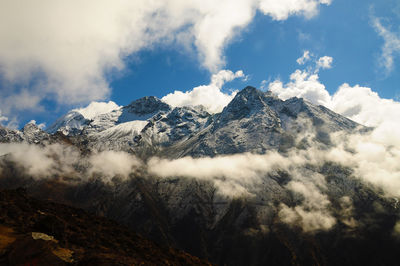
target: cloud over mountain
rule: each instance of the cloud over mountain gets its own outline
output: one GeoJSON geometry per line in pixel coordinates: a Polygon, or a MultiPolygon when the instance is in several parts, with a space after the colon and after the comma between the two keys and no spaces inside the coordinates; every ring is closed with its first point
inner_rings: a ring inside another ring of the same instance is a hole
{"type": "Polygon", "coordinates": [[[210,84],[196,87],[189,91],[185,92],[180,91],[176,91],[167,95],[161,99],[172,106],[190,106],[203,105],[209,113],[215,113],[219,112],[232,100],[236,93],[236,90],[230,93],[225,93],[221,91],[222,87],[225,83],[239,78],[246,79],[246,77],[243,72],[240,70],[234,73],[229,70],[222,70],[217,73],[212,75],[211,79],[210,84]]]}
{"type": "Polygon", "coordinates": [[[107,77],[110,73],[124,69],[124,60],[127,56],[158,45],[165,46],[176,45],[196,54],[202,66],[213,73],[220,69],[224,64],[224,49],[237,34],[251,22],[258,10],[276,20],[285,20],[291,15],[301,15],[308,18],[316,14],[320,4],[330,4],[327,0],[280,1],[275,0],[205,1],[194,0],[188,1],[177,0],[159,1],[133,1],[119,0],[111,2],[103,0],[99,1],[53,1],[45,0],[37,2],[4,0],[0,12],[0,74],[7,88],[2,91],[0,97],[6,99],[25,93],[33,96],[28,105],[14,105],[1,111],[7,116],[11,110],[30,109],[37,109],[44,98],[56,100],[60,103],[83,103],[93,100],[103,99],[110,95],[110,81],[107,77]]]}

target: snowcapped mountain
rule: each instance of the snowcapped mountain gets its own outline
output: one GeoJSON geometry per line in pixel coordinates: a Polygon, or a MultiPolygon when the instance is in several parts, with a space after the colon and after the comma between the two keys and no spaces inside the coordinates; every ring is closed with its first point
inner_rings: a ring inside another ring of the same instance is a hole
{"type": "Polygon", "coordinates": [[[26,142],[30,144],[43,144],[47,142],[51,141],[52,137],[50,134],[44,131],[35,124],[33,123],[28,123],[23,127],[21,131],[8,129],[0,126],[0,143],[26,142]]]}
{"type": "MultiPolygon", "coordinates": [[[[201,106],[173,107],[154,97],[143,97],[124,107],[112,106],[105,112],[87,112],[75,109],[59,119],[44,132],[33,124],[26,125],[23,130],[17,131],[0,128],[0,142],[25,142],[43,145],[62,141],[78,148],[84,154],[68,166],[60,166],[47,178],[32,181],[30,169],[20,169],[7,158],[0,158],[0,187],[27,186],[30,193],[36,197],[55,199],[116,220],[160,243],[174,246],[221,265],[354,265],[358,264],[389,265],[400,258],[397,251],[400,245],[393,232],[400,215],[396,198],[387,195],[360,177],[360,169],[323,157],[335,144],[332,138],[336,133],[363,134],[369,129],[322,106],[316,106],[303,99],[293,98],[284,101],[267,92],[263,92],[252,87],[245,87],[220,113],[210,114],[201,106]],[[101,164],[107,164],[111,168],[124,168],[134,156],[141,158],[142,165],[123,178],[117,175],[105,179],[97,178],[107,174],[101,164]],[[112,158],[105,156],[95,160],[90,155],[101,155],[102,150],[116,152],[112,158]],[[350,255],[344,247],[353,247],[350,255]],[[97,169],[84,170],[93,164],[97,169]]],[[[64,153],[60,152],[55,157],[59,158],[64,153]]]]}
{"type": "Polygon", "coordinates": [[[184,155],[199,156],[213,156],[221,154],[230,154],[248,152],[262,154],[269,150],[277,149],[282,151],[292,147],[295,143],[295,139],[308,132],[316,133],[318,140],[324,144],[329,144],[329,134],[340,130],[351,131],[357,128],[358,124],[321,106],[315,106],[303,99],[293,98],[283,101],[269,93],[265,93],[252,87],[246,87],[224,108],[222,112],[213,116],[205,129],[183,143],[179,143],[180,156],[184,155]]]}
{"type": "Polygon", "coordinates": [[[209,114],[202,106],[173,108],[155,97],[145,97],[137,100],[126,106],[93,117],[89,120],[77,111],[72,111],[59,119],[46,130],[51,134],[58,131],[68,136],[75,136],[79,135],[89,139],[89,148],[97,150],[119,150],[131,152],[137,154],[157,154],[172,157],[178,157],[189,155],[197,157],[246,152],[250,152],[262,154],[271,149],[285,150],[292,147],[299,136],[299,132],[304,133],[312,130],[322,144],[329,144],[329,134],[340,130],[351,131],[357,128],[358,124],[321,106],[316,106],[302,99],[292,98],[285,101],[279,99],[268,92],[263,92],[251,87],[246,87],[218,114],[209,114]]]}

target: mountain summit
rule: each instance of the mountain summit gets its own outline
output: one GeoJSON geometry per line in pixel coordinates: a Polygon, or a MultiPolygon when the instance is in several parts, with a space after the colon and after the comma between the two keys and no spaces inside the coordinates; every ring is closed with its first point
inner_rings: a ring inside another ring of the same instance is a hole
{"type": "Polygon", "coordinates": [[[91,149],[106,150],[110,149],[127,151],[136,154],[154,155],[156,153],[172,157],[178,157],[186,155],[197,157],[246,152],[261,153],[274,149],[283,151],[293,146],[300,135],[310,131],[315,133],[320,143],[329,145],[329,134],[340,130],[353,131],[360,125],[321,106],[316,106],[302,99],[292,98],[285,101],[281,100],[269,92],[264,92],[249,86],[239,92],[221,113],[210,114],[200,107],[173,107],[152,96],[138,99],[127,105],[107,113],[96,116],[91,119],[85,119],[78,111],[72,111],[55,122],[47,131],[52,134],[59,131],[68,136],[80,136],[91,140],[89,144],[91,149]]]}

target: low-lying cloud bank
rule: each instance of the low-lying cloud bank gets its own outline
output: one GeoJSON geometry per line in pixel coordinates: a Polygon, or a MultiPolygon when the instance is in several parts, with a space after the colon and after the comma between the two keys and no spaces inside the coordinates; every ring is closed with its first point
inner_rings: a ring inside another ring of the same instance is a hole
{"type": "MultiPolygon", "coordinates": [[[[292,194],[295,202],[282,202],[276,208],[282,222],[300,227],[306,232],[331,229],[339,221],[354,227],[356,223],[351,214],[352,206],[351,198],[355,195],[351,187],[356,180],[389,198],[400,198],[400,151],[399,146],[386,144],[376,140],[374,131],[362,134],[346,135],[341,132],[330,135],[334,146],[320,150],[316,144],[305,150],[295,148],[284,154],[274,151],[263,154],[255,154],[247,153],[213,157],[197,158],[186,157],[173,160],[155,157],[151,158],[145,163],[127,152],[105,151],[84,156],[75,148],[59,144],[51,144],[44,147],[22,143],[0,144],[0,155],[5,160],[12,161],[28,175],[36,179],[72,177],[75,182],[86,182],[91,179],[95,178],[111,185],[117,180],[128,180],[140,171],[150,176],[161,178],[173,178],[180,177],[210,182],[216,188],[219,195],[225,198],[248,198],[257,201],[265,194],[263,182],[273,182],[277,189],[276,193],[292,194]],[[344,179],[344,188],[332,187],[321,170],[326,163],[333,163],[352,172],[344,179]],[[271,181],[274,176],[279,176],[286,172],[286,182],[271,181]],[[340,204],[340,211],[334,211],[332,197],[336,204],[340,204]],[[348,186],[350,190],[340,191],[348,186]]],[[[313,133],[308,134],[309,141],[314,141],[313,133]]],[[[2,168],[0,163],[0,174],[2,168]]]]}
{"type": "MultiPolygon", "coordinates": [[[[110,183],[114,177],[126,180],[130,174],[135,172],[141,165],[140,160],[128,153],[115,151],[109,151],[97,152],[86,156],[82,155],[80,151],[74,147],[58,144],[53,144],[42,146],[24,143],[0,143],[0,158],[7,161],[11,161],[25,173],[29,176],[35,179],[49,179],[54,178],[62,180],[63,177],[73,178],[77,181],[82,181],[84,182],[93,177],[97,177],[106,183],[110,183]]],[[[0,163],[0,173],[2,173],[2,167],[0,163]]]]}
{"type": "Polygon", "coordinates": [[[301,203],[291,206],[284,203],[280,204],[279,216],[284,223],[299,225],[306,232],[331,229],[336,223],[337,219],[332,212],[330,198],[335,198],[341,206],[341,222],[351,227],[357,223],[351,216],[352,205],[350,197],[355,196],[355,192],[351,186],[356,182],[360,182],[388,198],[400,198],[400,192],[400,151],[399,146],[388,146],[376,140],[373,133],[346,135],[339,133],[331,135],[334,144],[333,148],[321,150],[317,148],[302,150],[295,149],[284,155],[274,151],[263,154],[240,154],[207,158],[195,158],[187,157],[174,160],[152,158],[147,165],[149,173],[163,178],[174,177],[186,177],[213,182],[219,193],[229,197],[255,197],[263,193],[261,185],[269,175],[273,175],[281,171],[287,173],[290,179],[283,188],[293,194],[302,196],[301,203]],[[328,188],[326,177],[319,172],[326,163],[334,163],[345,169],[350,169],[351,174],[344,179],[345,188],[328,188]],[[350,187],[351,192],[336,192],[334,191],[350,187]],[[316,170],[308,170],[311,165],[316,170]]]}

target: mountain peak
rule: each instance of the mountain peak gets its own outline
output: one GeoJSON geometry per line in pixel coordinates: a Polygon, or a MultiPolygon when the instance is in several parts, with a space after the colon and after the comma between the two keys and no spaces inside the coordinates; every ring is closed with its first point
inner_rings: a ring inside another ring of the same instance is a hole
{"type": "Polygon", "coordinates": [[[241,119],[245,117],[248,117],[255,113],[260,113],[266,114],[268,113],[267,117],[272,117],[273,115],[268,105],[267,100],[265,93],[251,86],[247,86],[237,94],[234,98],[223,110],[219,117],[219,122],[224,123],[228,121],[241,119]]]}
{"type": "Polygon", "coordinates": [[[161,101],[161,100],[154,96],[147,96],[136,100],[132,102],[128,105],[124,107],[129,113],[134,113],[138,115],[145,115],[154,113],[160,111],[167,111],[171,109],[171,107],[167,104],[161,101]]]}
{"type": "Polygon", "coordinates": [[[241,90],[242,93],[247,92],[254,92],[258,90],[254,87],[252,86],[246,86],[245,88],[241,90]]]}
{"type": "Polygon", "coordinates": [[[246,86],[245,88],[238,92],[239,93],[235,96],[239,96],[247,98],[250,97],[259,96],[263,94],[263,92],[262,92],[256,88],[252,86],[246,86]]]}
{"type": "Polygon", "coordinates": [[[30,122],[28,123],[22,128],[22,132],[26,133],[27,132],[34,131],[38,131],[42,130],[34,123],[30,122]]]}
{"type": "Polygon", "coordinates": [[[50,139],[50,135],[44,131],[38,126],[34,123],[33,122],[29,122],[24,126],[22,130],[21,130],[24,136],[25,140],[29,143],[33,143],[37,144],[50,139]]]}
{"type": "Polygon", "coordinates": [[[256,108],[262,107],[266,105],[264,101],[265,96],[264,93],[254,87],[248,86],[247,86],[237,94],[231,102],[224,108],[223,112],[230,111],[245,110],[250,110],[256,108]]]}
{"type": "Polygon", "coordinates": [[[75,110],[71,110],[65,115],[58,119],[48,128],[46,130],[48,133],[53,134],[57,132],[57,131],[61,131],[64,135],[77,134],[91,121],[87,119],[81,114],[81,113],[75,110]]]}

